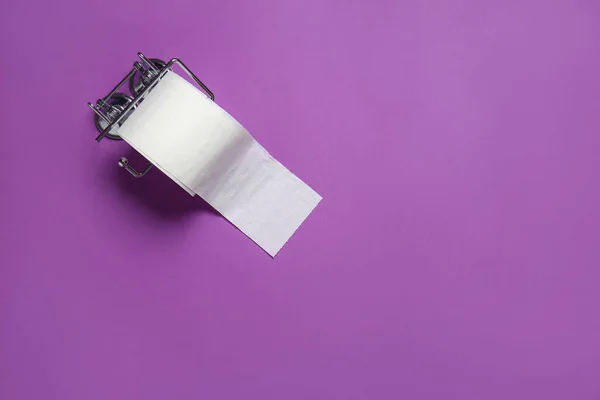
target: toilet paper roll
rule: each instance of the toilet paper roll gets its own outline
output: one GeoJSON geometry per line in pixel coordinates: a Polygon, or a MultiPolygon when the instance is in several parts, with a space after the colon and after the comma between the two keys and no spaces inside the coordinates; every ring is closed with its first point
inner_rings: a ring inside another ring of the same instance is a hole
{"type": "Polygon", "coordinates": [[[272,256],[276,254],[321,200],[320,196],[270,155],[249,133],[246,129],[202,92],[174,72],[168,72],[119,129],[120,136],[191,195],[198,194],[233,224],[272,256]]]}

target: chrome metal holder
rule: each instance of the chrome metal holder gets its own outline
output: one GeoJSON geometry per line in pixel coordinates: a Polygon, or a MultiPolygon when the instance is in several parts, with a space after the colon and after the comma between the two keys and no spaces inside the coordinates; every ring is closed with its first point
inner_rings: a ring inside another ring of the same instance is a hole
{"type": "Polygon", "coordinates": [[[132,167],[129,163],[128,159],[125,157],[121,157],[118,163],[119,166],[124,168],[132,175],[137,178],[140,178],[144,176],[153,166],[150,162],[141,173],[139,172],[132,167]]]}
{"type": "MultiPolygon", "coordinates": [[[[96,126],[100,133],[96,138],[97,143],[106,137],[115,140],[121,140],[117,130],[134,111],[146,96],[175,64],[182,68],[214,102],[215,97],[213,93],[180,59],[174,58],[166,63],[158,59],[148,59],[142,53],[138,52],[139,61],[135,62],[131,71],[112,89],[110,93],[101,99],[97,100],[96,105],[88,101],[88,106],[93,110],[96,116],[96,126]],[[128,82],[132,96],[120,92],[121,87],[128,82]]],[[[137,178],[143,177],[153,166],[150,162],[141,173],[134,169],[125,157],[121,157],[118,164],[137,178]]]]}

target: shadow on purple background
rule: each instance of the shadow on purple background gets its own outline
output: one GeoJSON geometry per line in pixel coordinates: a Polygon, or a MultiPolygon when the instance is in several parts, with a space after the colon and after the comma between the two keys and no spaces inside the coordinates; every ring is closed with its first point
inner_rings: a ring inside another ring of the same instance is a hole
{"type": "Polygon", "coordinates": [[[0,1],[0,119],[0,400],[138,399],[285,400],[327,399],[596,400],[600,397],[600,95],[600,2],[589,0],[422,0],[343,0],[23,1],[0,1]],[[325,198],[274,260],[197,198],[192,198],[156,171],[137,181],[115,164],[128,150],[127,144],[93,140],[97,134],[87,103],[107,93],[131,67],[139,50],[149,57],[180,57],[215,92],[217,102],[243,124],[267,150],[325,198]]]}
{"type": "MultiPolygon", "coordinates": [[[[116,168],[117,162],[106,167],[114,171],[114,176],[109,176],[119,193],[123,195],[125,201],[129,201],[146,209],[157,216],[165,218],[186,218],[190,213],[201,212],[208,212],[217,214],[216,210],[199,197],[189,195],[174,182],[160,171],[154,168],[141,178],[134,178],[122,168],[116,168]]],[[[125,156],[137,170],[143,170],[148,162],[131,148],[125,156]]]]}

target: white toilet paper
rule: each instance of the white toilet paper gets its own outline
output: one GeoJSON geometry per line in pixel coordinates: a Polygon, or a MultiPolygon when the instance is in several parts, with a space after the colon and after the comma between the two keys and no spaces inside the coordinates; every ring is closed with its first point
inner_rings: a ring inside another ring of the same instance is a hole
{"type": "Polygon", "coordinates": [[[174,72],[168,72],[119,129],[120,136],[191,195],[198,194],[233,224],[272,256],[276,254],[321,200],[318,194],[273,158],[249,133],[246,129],[202,92],[174,72]]]}

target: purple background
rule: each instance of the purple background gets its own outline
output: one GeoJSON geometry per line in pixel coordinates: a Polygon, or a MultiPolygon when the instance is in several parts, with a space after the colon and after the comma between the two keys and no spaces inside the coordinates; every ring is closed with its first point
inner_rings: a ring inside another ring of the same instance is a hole
{"type": "Polygon", "coordinates": [[[2,142],[0,152],[0,399],[464,399],[600,399],[600,95],[600,5],[599,1],[365,1],[302,0],[294,1],[10,1],[0,4],[2,142]],[[130,67],[138,51],[159,58],[180,57],[213,89],[220,104],[245,125],[272,154],[325,198],[274,260],[198,199],[191,198],[159,172],[137,181],[115,165],[119,156],[128,154],[127,144],[105,141],[96,145],[92,114],[85,103],[105,94],[130,67]]]}

